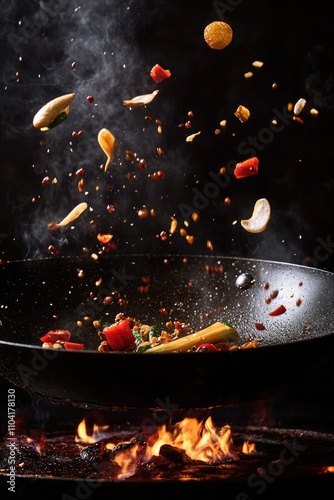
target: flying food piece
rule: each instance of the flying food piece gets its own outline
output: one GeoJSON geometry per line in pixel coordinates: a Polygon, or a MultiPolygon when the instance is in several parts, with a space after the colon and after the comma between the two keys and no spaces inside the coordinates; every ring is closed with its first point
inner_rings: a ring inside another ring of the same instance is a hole
{"type": "Polygon", "coordinates": [[[233,36],[233,31],[230,25],[222,21],[215,21],[206,26],[204,30],[204,39],[211,49],[217,50],[221,50],[228,46],[232,40],[233,36]]]}
{"type": "Polygon", "coordinates": [[[241,224],[243,228],[247,231],[251,233],[259,233],[265,230],[270,219],[271,213],[271,208],[269,203],[267,199],[263,198],[257,200],[254,206],[253,213],[250,219],[246,220],[241,220],[241,224]]]}
{"type": "Polygon", "coordinates": [[[294,108],[294,113],[295,115],[299,115],[302,111],[304,108],[306,104],[306,100],[303,98],[301,98],[295,103],[294,108]]]}
{"type": "Polygon", "coordinates": [[[114,157],[115,138],[111,132],[108,129],[104,128],[100,130],[100,131],[97,138],[99,144],[101,148],[107,156],[107,160],[104,166],[104,169],[105,173],[108,169],[108,168],[114,157]]]}
{"type": "Polygon", "coordinates": [[[66,119],[69,113],[69,107],[75,95],[74,93],[64,95],[60,96],[52,100],[43,106],[36,114],[33,119],[33,126],[38,129],[44,132],[49,130],[53,128],[58,125],[66,119]]]}
{"type": "Polygon", "coordinates": [[[250,116],[250,112],[249,109],[242,105],[239,105],[234,114],[240,121],[242,123],[246,122],[250,116]]]}
{"type": "Polygon", "coordinates": [[[144,106],[148,104],[155,98],[159,91],[160,90],[155,90],[150,94],[140,95],[133,98],[129,100],[124,100],[122,104],[128,107],[135,107],[144,106]]]}
{"type": "Polygon", "coordinates": [[[67,225],[76,219],[86,210],[88,206],[86,202],[82,202],[75,207],[62,221],[58,223],[54,222],[49,223],[48,226],[49,230],[54,230],[67,225]]]}
{"type": "Polygon", "coordinates": [[[200,135],[201,133],[201,131],[198,132],[193,134],[192,134],[186,137],[186,142],[192,142],[196,136],[200,135]]]}
{"type": "Polygon", "coordinates": [[[165,69],[163,68],[158,64],[157,64],[151,69],[150,74],[150,75],[152,78],[156,83],[160,83],[171,76],[171,72],[169,69],[165,69]]]}

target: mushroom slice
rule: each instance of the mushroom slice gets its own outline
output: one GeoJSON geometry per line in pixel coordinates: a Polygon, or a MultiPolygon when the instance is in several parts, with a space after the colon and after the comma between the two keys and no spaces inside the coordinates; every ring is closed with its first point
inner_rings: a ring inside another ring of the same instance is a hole
{"type": "Polygon", "coordinates": [[[253,213],[250,219],[246,220],[241,220],[241,224],[243,228],[247,231],[251,233],[259,233],[265,230],[270,219],[271,213],[271,208],[269,203],[267,199],[263,198],[257,200],[254,206],[253,213]]]}
{"type": "Polygon", "coordinates": [[[64,95],[60,96],[52,100],[43,106],[36,114],[33,119],[33,126],[38,129],[42,131],[47,131],[53,128],[66,119],[69,113],[69,106],[73,99],[75,95],[74,93],[64,95]]]}
{"type": "Polygon", "coordinates": [[[159,90],[155,90],[150,94],[140,95],[131,99],[132,100],[125,100],[123,101],[123,105],[130,107],[136,107],[146,105],[150,103],[155,97],[158,94],[159,90]]]}

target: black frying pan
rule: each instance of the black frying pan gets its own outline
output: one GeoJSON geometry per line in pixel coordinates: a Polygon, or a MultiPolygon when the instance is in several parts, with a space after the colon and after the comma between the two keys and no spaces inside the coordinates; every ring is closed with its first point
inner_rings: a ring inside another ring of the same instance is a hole
{"type": "Polygon", "coordinates": [[[53,258],[35,261],[22,261],[5,264],[0,270],[1,296],[0,317],[1,321],[0,374],[19,387],[60,403],[99,409],[169,409],[209,408],[267,397],[284,384],[308,373],[333,355],[334,337],[333,274],[322,270],[284,263],[238,258],[206,256],[182,256],[103,256],[95,260],[91,258],[53,258]],[[163,327],[167,320],[180,320],[200,329],[216,321],[229,322],[236,328],[244,341],[259,337],[263,339],[258,348],[226,352],[156,354],[118,353],[97,353],[99,339],[91,321],[99,320],[104,324],[112,322],[119,311],[143,321],[163,327]],[[86,351],[56,351],[42,349],[39,339],[48,329],[63,328],[73,331],[71,340],[84,342],[86,351]],[[236,287],[236,280],[243,272],[253,276],[253,283],[248,289],[236,287]],[[103,297],[116,292],[121,296],[123,307],[112,303],[104,306],[103,297]],[[150,276],[149,293],[140,293],[138,289],[146,276],[150,276]],[[287,308],[283,315],[272,317],[268,313],[282,304],[287,308]],[[266,298],[276,289],[279,295],[267,304],[266,298]],[[254,323],[262,323],[266,329],[258,332],[254,323]],[[79,328],[75,323],[86,316],[83,327],[79,328]],[[209,272],[221,264],[224,272],[209,272]],[[169,315],[161,314],[163,308],[169,315]],[[102,277],[102,284],[95,284],[102,277]]]}

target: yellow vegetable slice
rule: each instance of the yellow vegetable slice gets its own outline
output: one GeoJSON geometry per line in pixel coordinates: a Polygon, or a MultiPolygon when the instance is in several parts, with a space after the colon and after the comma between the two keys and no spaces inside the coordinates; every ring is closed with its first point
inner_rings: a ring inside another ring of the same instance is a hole
{"type": "Polygon", "coordinates": [[[247,231],[251,233],[259,233],[265,230],[270,219],[271,215],[271,208],[269,203],[266,198],[262,198],[257,200],[254,206],[253,213],[250,219],[246,220],[241,220],[241,224],[243,228],[247,231]]]}

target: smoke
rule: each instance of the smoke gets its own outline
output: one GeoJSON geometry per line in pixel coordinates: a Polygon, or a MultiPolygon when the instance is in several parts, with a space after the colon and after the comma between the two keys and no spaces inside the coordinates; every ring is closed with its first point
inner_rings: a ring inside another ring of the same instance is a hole
{"type": "MultiPolygon", "coordinates": [[[[309,228],[307,217],[308,199],[303,198],[304,183],[308,197],[316,183],[317,217],[321,217],[321,205],[332,188],[325,176],[331,153],[317,157],[312,141],[320,141],[322,151],[328,151],[331,130],[326,119],[327,108],[332,109],[333,74],[326,64],[329,54],[324,37],[329,28],[322,24],[317,33],[313,29],[310,41],[305,36],[313,22],[312,13],[308,14],[295,0],[288,15],[282,1],[251,6],[242,1],[226,11],[224,20],[233,26],[234,40],[223,52],[210,51],[203,40],[203,30],[207,23],[219,17],[214,2],[183,0],[173,5],[165,0],[85,2],[81,5],[71,0],[36,0],[32,2],[1,2],[3,25],[1,46],[5,49],[1,70],[2,90],[0,95],[3,117],[0,136],[4,147],[1,176],[7,189],[2,194],[9,225],[25,258],[45,257],[52,244],[62,254],[81,254],[83,247],[96,252],[102,247],[95,238],[99,232],[113,234],[117,251],[142,252],[207,252],[207,240],[213,241],[214,251],[286,260],[302,259],[303,240],[299,241],[300,228],[309,228]],[[216,173],[230,162],[244,160],[237,147],[270,126],[274,109],[282,110],[301,96],[307,99],[306,113],[312,107],[319,107],[319,118],[303,115],[306,124],[302,127],[292,121],[269,144],[267,140],[256,153],[260,159],[260,172],[256,179],[236,182],[232,175],[228,185],[199,212],[199,221],[184,227],[180,207],[181,203],[194,208],[194,189],[203,190],[212,180],[209,173],[216,173]],[[43,133],[33,128],[31,120],[40,107],[55,97],[72,92],[76,93],[68,118],[53,130],[43,133]],[[249,215],[256,199],[264,195],[274,206],[271,224],[262,236],[250,235],[233,223],[249,215]],[[102,170],[106,157],[96,141],[100,128],[108,128],[116,138],[115,158],[107,173],[102,170]],[[48,223],[62,219],[81,201],[86,201],[90,207],[70,226],[54,232],[47,230],[48,223]],[[128,109],[122,101],[157,89],[159,93],[147,107],[128,109]],[[157,63],[173,73],[167,81],[156,84],[150,76],[150,69],[157,63]],[[233,113],[240,103],[249,107],[252,115],[246,124],[239,123],[233,113]],[[191,246],[178,232],[181,227],[196,238],[191,246]],[[76,173],[80,168],[85,171],[83,189],[79,191],[76,173]],[[178,220],[178,230],[172,236],[169,231],[172,216],[178,220]],[[271,34],[283,26],[290,35],[283,38],[271,34]],[[166,175],[162,180],[154,181],[148,176],[160,170],[166,175]],[[265,61],[262,70],[254,69],[250,64],[256,59],[265,61]],[[152,214],[143,220],[137,215],[144,207],[152,214]],[[186,136],[200,131],[191,144],[185,141],[186,136]],[[137,159],[145,159],[146,169],[137,169],[137,159]],[[125,159],[128,150],[135,152],[135,162],[125,159]],[[255,75],[247,81],[242,75],[251,69],[255,75]],[[221,119],[227,119],[227,128],[220,128],[221,119]],[[249,29],[250,10],[255,20],[249,29]],[[300,172],[296,169],[300,157],[303,161],[300,172]],[[225,197],[231,197],[231,205],[225,206],[225,197]],[[326,125],[326,136],[322,138],[322,124],[326,125]],[[313,173],[313,161],[317,161],[317,173],[313,173]],[[116,207],[114,212],[107,211],[108,204],[116,207]],[[272,89],[273,82],[278,82],[277,91],[272,89]],[[87,96],[93,96],[95,102],[88,102],[87,96]],[[191,120],[191,129],[183,126],[191,120]],[[46,176],[50,183],[41,184],[46,176]]],[[[328,233],[324,223],[319,234],[313,229],[314,238],[328,233]]]]}

